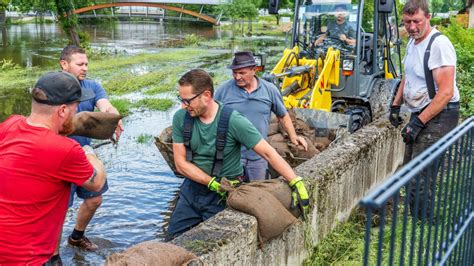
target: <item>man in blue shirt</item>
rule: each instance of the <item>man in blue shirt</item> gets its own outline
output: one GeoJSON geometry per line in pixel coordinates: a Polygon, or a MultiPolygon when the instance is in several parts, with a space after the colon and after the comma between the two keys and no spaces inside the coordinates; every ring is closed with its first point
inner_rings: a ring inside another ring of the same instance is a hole
{"type": "MultiPolygon", "coordinates": [[[[217,90],[214,98],[244,115],[258,130],[265,139],[268,134],[269,124],[272,112],[277,116],[284,129],[285,129],[292,143],[296,145],[302,144],[306,151],[307,145],[305,139],[297,135],[294,128],[290,117],[284,105],[279,91],[275,85],[256,76],[256,62],[251,52],[236,52],[232,64],[228,67],[232,70],[234,78],[222,84],[217,90]]],[[[241,161],[246,168],[250,180],[262,180],[268,178],[268,162],[253,151],[242,147],[242,154],[241,161]]]]}
{"type": "MultiPolygon", "coordinates": [[[[89,111],[94,111],[96,106],[102,112],[106,112],[119,114],[118,110],[112,105],[108,99],[105,91],[100,84],[94,81],[86,79],[88,68],[88,60],[84,49],[73,45],[69,45],[62,50],[60,60],[60,64],[63,71],[70,73],[78,79],[82,88],[91,90],[96,94],[95,98],[80,103],[76,112],[89,111]]],[[[69,208],[73,205],[74,193],[84,200],[79,209],[77,216],[76,224],[72,233],[67,240],[69,244],[85,250],[92,251],[97,250],[98,246],[91,242],[88,238],[84,236],[85,229],[95,213],[95,212],[102,202],[102,194],[108,190],[107,180],[102,189],[98,192],[91,192],[81,187],[72,186],[69,204],[69,208]]],[[[82,146],[90,145],[91,139],[86,137],[78,136],[70,136],[74,139],[82,146]]],[[[115,132],[116,140],[118,141],[124,126],[120,120],[115,132]]],[[[57,252],[59,252],[59,246],[57,252]]]]}

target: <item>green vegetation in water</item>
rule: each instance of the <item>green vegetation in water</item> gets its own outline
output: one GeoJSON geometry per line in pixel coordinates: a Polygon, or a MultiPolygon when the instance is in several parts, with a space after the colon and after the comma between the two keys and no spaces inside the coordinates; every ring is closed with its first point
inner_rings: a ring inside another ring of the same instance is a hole
{"type": "Polygon", "coordinates": [[[175,90],[178,82],[179,77],[183,74],[188,70],[188,66],[186,65],[181,65],[179,66],[170,68],[166,68],[166,73],[162,70],[161,72],[162,74],[159,80],[153,84],[146,90],[145,89],[144,94],[149,95],[154,95],[158,93],[167,92],[175,90]]]}
{"type": "Polygon", "coordinates": [[[183,44],[186,46],[198,46],[201,42],[205,40],[206,39],[202,37],[194,34],[189,34],[185,35],[183,44]]]}
{"type": "Polygon", "coordinates": [[[13,89],[26,89],[31,87],[36,83],[37,79],[41,74],[47,72],[42,69],[34,67],[35,68],[28,68],[30,69],[19,67],[7,60],[0,66],[1,69],[0,74],[0,78],[1,82],[0,85],[0,89],[10,90],[13,89]]]}
{"type": "Polygon", "coordinates": [[[152,72],[142,75],[136,75],[129,73],[120,73],[116,75],[114,79],[108,81],[103,84],[104,87],[108,93],[119,95],[137,91],[143,88],[159,83],[167,74],[163,71],[155,71],[157,72],[152,72]]]}
{"type": "Polygon", "coordinates": [[[198,59],[203,53],[203,49],[194,49],[191,48],[187,49],[171,49],[169,50],[151,54],[140,54],[132,56],[111,56],[105,57],[100,61],[90,62],[89,71],[94,73],[100,71],[110,69],[116,69],[123,68],[128,66],[141,64],[146,63],[151,63],[155,64],[159,63],[182,62],[189,62],[198,59]]]}
{"type": "Polygon", "coordinates": [[[117,109],[122,116],[128,116],[130,112],[130,108],[132,107],[132,103],[129,100],[125,99],[110,99],[111,104],[117,109]]]}
{"type": "Polygon", "coordinates": [[[133,106],[139,108],[144,108],[152,110],[162,111],[166,111],[176,103],[173,100],[169,99],[146,98],[139,101],[134,104],[133,106]]]}
{"type": "Polygon", "coordinates": [[[152,142],[154,138],[152,135],[144,133],[143,133],[139,135],[136,140],[137,140],[138,143],[143,144],[147,144],[152,142]]]}

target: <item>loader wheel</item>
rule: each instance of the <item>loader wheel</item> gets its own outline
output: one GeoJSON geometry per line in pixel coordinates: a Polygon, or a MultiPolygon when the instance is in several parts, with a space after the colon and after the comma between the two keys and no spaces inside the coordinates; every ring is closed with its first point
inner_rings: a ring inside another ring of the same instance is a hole
{"type": "Polygon", "coordinates": [[[346,114],[350,116],[349,128],[349,132],[352,133],[366,125],[370,123],[371,122],[371,118],[369,109],[366,107],[362,107],[358,106],[360,107],[350,107],[346,110],[346,114]]]}

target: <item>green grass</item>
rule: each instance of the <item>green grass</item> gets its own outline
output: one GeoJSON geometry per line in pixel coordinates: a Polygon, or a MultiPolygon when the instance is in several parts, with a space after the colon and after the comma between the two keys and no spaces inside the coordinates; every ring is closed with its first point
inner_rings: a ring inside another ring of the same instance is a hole
{"type": "Polygon", "coordinates": [[[104,87],[108,93],[113,94],[120,95],[140,90],[141,89],[158,83],[168,75],[163,71],[155,71],[157,72],[152,72],[142,75],[136,75],[129,73],[120,74],[116,75],[116,78],[108,81],[103,84],[104,87]]]}
{"type": "Polygon", "coordinates": [[[139,101],[132,106],[139,108],[144,108],[152,110],[163,111],[165,111],[172,107],[175,103],[173,100],[167,99],[163,99],[147,98],[139,101]]]}
{"type": "MultiPolygon", "coordinates": [[[[303,265],[361,265],[364,253],[365,221],[365,215],[359,210],[355,210],[347,222],[340,224],[315,247],[310,258],[303,265]]],[[[414,261],[417,261],[418,242],[421,231],[420,226],[413,227],[412,219],[409,215],[406,227],[407,235],[405,241],[405,250],[403,258],[407,265],[409,261],[410,243],[411,233],[414,229],[415,236],[414,255],[414,261]]],[[[394,259],[394,264],[398,265],[400,262],[401,247],[402,241],[401,237],[403,229],[402,215],[398,215],[396,228],[395,232],[396,236],[394,244],[395,248],[394,259]]],[[[375,265],[377,260],[378,240],[380,230],[379,227],[372,227],[370,233],[371,243],[370,241],[369,265],[375,265]]],[[[385,222],[383,241],[383,256],[382,265],[388,265],[389,259],[387,255],[390,246],[391,234],[391,220],[385,222]]],[[[380,218],[377,214],[372,221],[380,218]]],[[[425,238],[427,229],[425,225],[425,238]]]]}
{"type": "Polygon", "coordinates": [[[196,60],[203,55],[205,51],[201,49],[190,48],[188,49],[171,49],[157,53],[149,54],[140,54],[132,56],[116,56],[104,57],[104,60],[99,61],[91,62],[90,63],[89,71],[93,73],[104,70],[111,69],[117,69],[122,68],[133,65],[138,65],[146,63],[158,65],[156,64],[183,62],[188,62],[196,60]]]}
{"type": "Polygon", "coordinates": [[[110,101],[112,104],[119,112],[122,116],[128,116],[130,112],[130,108],[132,107],[132,103],[129,100],[125,99],[110,99],[110,101]]]}
{"type": "Polygon", "coordinates": [[[156,83],[152,85],[146,90],[144,92],[145,95],[154,95],[158,93],[173,91],[175,90],[179,79],[181,75],[185,73],[188,69],[189,68],[185,65],[181,65],[179,66],[166,68],[166,71],[162,71],[162,75],[160,79],[156,83]]]}
{"type": "Polygon", "coordinates": [[[145,144],[150,143],[154,140],[154,137],[152,135],[144,133],[143,133],[139,135],[136,139],[137,142],[141,144],[145,144]]]}

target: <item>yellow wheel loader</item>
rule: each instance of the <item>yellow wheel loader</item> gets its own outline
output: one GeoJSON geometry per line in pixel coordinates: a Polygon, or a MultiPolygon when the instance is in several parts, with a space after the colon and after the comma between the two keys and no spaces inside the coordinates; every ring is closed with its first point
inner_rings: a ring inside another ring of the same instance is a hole
{"type": "MultiPolygon", "coordinates": [[[[291,47],[284,50],[283,55],[271,72],[265,74],[264,78],[276,84],[280,89],[286,108],[311,109],[316,116],[322,112],[342,113],[348,118],[338,125],[346,128],[351,133],[386,113],[400,80],[400,43],[397,24],[395,0],[374,0],[372,8],[362,0],[357,1],[337,0],[301,1],[295,0],[291,47]]],[[[278,14],[278,0],[269,0],[269,13],[278,14]]],[[[328,114],[323,116],[326,121],[315,121],[321,124],[330,123],[335,116],[328,114]]]]}

